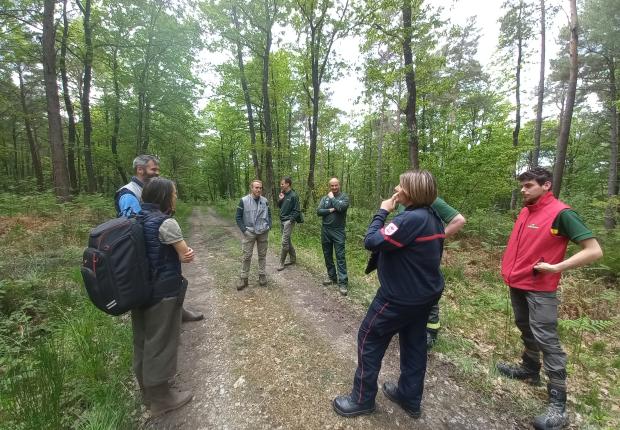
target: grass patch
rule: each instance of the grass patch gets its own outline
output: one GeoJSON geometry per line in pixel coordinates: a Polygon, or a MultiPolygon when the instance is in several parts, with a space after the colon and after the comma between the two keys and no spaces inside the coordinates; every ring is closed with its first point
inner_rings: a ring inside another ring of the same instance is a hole
{"type": "Polygon", "coordinates": [[[139,408],[134,397],[134,386],[131,374],[131,330],[127,317],[114,318],[102,313],[91,304],[83,288],[79,266],[90,228],[115,215],[109,198],[93,196],[80,196],[70,203],[57,204],[53,195],[18,196],[0,194],[0,429],[31,429],[35,428],[58,429],[74,428],[87,429],[134,429],[139,408]]]}

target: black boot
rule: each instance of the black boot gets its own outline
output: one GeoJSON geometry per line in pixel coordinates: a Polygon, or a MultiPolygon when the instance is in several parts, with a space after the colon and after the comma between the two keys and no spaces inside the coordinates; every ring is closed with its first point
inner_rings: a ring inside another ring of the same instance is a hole
{"type": "Polygon", "coordinates": [[[336,397],[333,401],[333,407],[336,413],[342,416],[347,417],[353,417],[361,415],[368,414],[374,412],[375,408],[374,402],[368,405],[360,404],[356,403],[350,395],[340,396],[336,397]]]}
{"type": "Polygon", "coordinates": [[[438,329],[431,329],[427,328],[426,330],[427,338],[426,336],[427,342],[427,350],[433,349],[432,348],[437,340],[438,333],[438,329]]]}
{"type": "Polygon", "coordinates": [[[182,312],[182,322],[192,322],[199,321],[203,319],[204,319],[204,315],[202,312],[194,311],[189,310],[183,307],[182,312]]]}
{"type": "Polygon", "coordinates": [[[507,363],[497,363],[496,366],[497,371],[502,375],[512,379],[521,380],[531,385],[540,385],[540,363],[535,363],[524,358],[522,364],[514,365],[507,363]]]}
{"type": "Polygon", "coordinates": [[[568,414],[566,411],[566,400],[567,396],[565,387],[556,385],[549,383],[547,387],[549,402],[547,409],[545,413],[536,417],[533,423],[535,429],[540,430],[558,430],[563,428],[568,425],[569,421],[568,414]]]}
{"type": "Polygon", "coordinates": [[[407,414],[416,419],[421,417],[421,407],[413,408],[403,403],[398,392],[398,384],[391,382],[387,382],[383,384],[382,390],[386,397],[393,402],[399,405],[407,414]]]}

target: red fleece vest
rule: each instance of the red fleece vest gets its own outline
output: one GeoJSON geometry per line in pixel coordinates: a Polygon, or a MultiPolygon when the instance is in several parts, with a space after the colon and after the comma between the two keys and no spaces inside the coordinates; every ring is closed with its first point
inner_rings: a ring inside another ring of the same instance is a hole
{"type": "Polygon", "coordinates": [[[552,292],[556,290],[561,276],[560,273],[550,273],[534,272],[533,267],[539,262],[543,261],[550,264],[556,264],[564,259],[569,239],[552,232],[552,224],[560,212],[570,207],[554,197],[551,191],[540,197],[535,204],[524,207],[519,214],[509,239],[508,244],[502,259],[502,268],[501,272],[505,283],[511,287],[524,290],[552,292]]]}

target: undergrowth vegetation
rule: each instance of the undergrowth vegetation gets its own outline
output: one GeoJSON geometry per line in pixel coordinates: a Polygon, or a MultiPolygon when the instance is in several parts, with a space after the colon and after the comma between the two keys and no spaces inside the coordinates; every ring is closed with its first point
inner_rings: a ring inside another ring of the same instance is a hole
{"type": "MultiPolygon", "coordinates": [[[[446,288],[440,303],[442,330],[434,351],[443,355],[458,367],[464,380],[483,395],[510,395],[524,407],[522,413],[532,415],[542,408],[546,399],[545,387],[532,387],[500,377],[494,369],[497,361],[518,361],[522,351],[520,335],[514,323],[508,288],[504,285],[499,272],[501,257],[514,220],[510,215],[492,211],[485,212],[480,210],[467,217],[468,222],[463,231],[454,239],[445,243],[443,266],[446,288]]],[[[605,253],[604,259],[591,266],[563,274],[560,290],[561,301],[559,327],[562,345],[568,354],[569,400],[573,404],[572,411],[580,415],[579,424],[591,428],[618,428],[620,424],[620,338],[618,332],[620,328],[620,291],[618,287],[618,263],[620,255],[620,241],[617,234],[609,236],[596,231],[605,253]]],[[[369,305],[378,287],[376,274],[364,275],[368,253],[363,247],[363,238],[374,212],[351,207],[347,217],[347,261],[351,299],[362,305],[369,305]]],[[[299,263],[318,276],[325,272],[320,241],[320,221],[310,207],[305,215],[305,224],[295,226],[293,242],[297,249],[299,263]]],[[[237,201],[219,201],[216,207],[221,216],[233,220],[237,201]]],[[[276,209],[269,246],[277,253],[280,247],[280,225],[276,209]]],[[[579,248],[571,244],[568,253],[574,252],[579,248]]]]}
{"type": "Polygon", "coordinates": [[[4,194],[0,196],[0,428],[7,429],[114,429],[132,428],[136,406],[131,375],[131,333],[126,318],[112,318],[99,311],[90,303],[83,289],[79,266],[90,228],[113,215],[110,199],[98,197],[78,198],[73,203],[57,204],[52,195],[42,194],[20,197],[4,194]]]}
{"type": "MultiPolygon", "coordinates": [[[[0,429],[130,429],[135,427],[139,410],[131,369],[132,343],[129,315],[118,317],[108,316],[93,306],[85,293],[79,267],[90,229],[114,215],[110,197],[90,196],[77,197],[72,203],[58,204],[51,194],[20,196],[0,194],[0,429]]],[[[192,208],[179,202],[176,217],[185,228],[192,208]]]]}

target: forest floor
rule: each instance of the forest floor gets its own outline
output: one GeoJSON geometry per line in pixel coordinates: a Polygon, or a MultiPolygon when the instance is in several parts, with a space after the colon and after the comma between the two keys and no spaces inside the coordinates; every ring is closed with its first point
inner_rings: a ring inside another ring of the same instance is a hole
{"type": "MultiPolygon", "coordinates": [[[[281,272],[276,271],[277,256],[269,251],[267,265],[269,283],[267,287],[258,287],[255,254],[253,259],[249,288],[239,292],[234,288],[240,266],[240,234],[236,225],[217,216],[213,210],[195,209],[190,219],[191,233],[188,242],[196,252],[196,261],[183,267],[190,284],[186,301],[187,308],[205,312],[204,321],[183,324],[176,385],[194,392],[194,400],[186,406],[157,419],[150,419],[144,410],[141,424],[146,429],[387,429],[406,428],[429,429],[509,429],[528,428],[531,417],[524,416],[509,392],[488,394],[477,392],[461,378],[456,367],[438,353],[429,353],[422,417],[415,421],[379,392],[376,413],[356,418],[342,418],[333,411],[331,401],[336,396],[350,391],[356,364],[356,343],[357,331],[366,309],[339,294],[335,286],[323,287],[320,279],[299,265],[289,266],[281,272]]],[[[398,340],[394,338],[383,362],[379,383],[399,378],[398,340]]]]}

